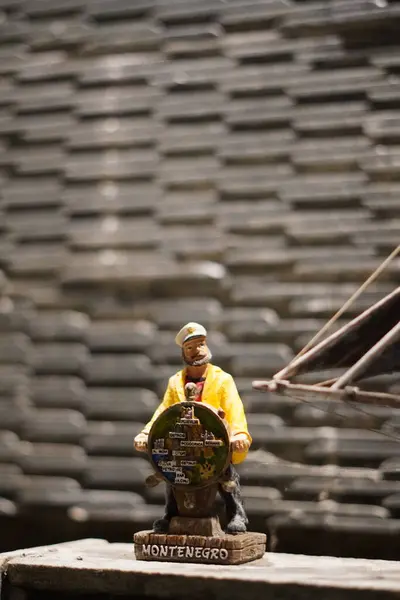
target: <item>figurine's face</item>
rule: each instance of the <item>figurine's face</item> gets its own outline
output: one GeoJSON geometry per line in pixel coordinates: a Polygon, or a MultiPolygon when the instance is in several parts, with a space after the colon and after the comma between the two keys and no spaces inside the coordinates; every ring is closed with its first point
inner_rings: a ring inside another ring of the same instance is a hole
{"type": "Polygon", "coordinates": [[[191,366],[201,366],[208,363],[211,359],[212,356],[206,342],[206,338],[204,336],[200,336],[188,340],[188,341],[183,344],[182,352],[183,358],[186,363],[191,366]]]}

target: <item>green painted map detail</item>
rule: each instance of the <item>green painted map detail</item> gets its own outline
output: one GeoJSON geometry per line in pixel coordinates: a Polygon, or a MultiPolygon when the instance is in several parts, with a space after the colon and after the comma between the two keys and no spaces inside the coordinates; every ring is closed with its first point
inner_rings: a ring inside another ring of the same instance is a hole
{"type": "Polygon", "coordinates": [[[201,486],[210,484],[219,478],[227,463],[229,452],[229,441],[228,434],[223,422],[210,407],[204,404],[192,402],[185,402],[171,407],[161,414],[153,425],[149,437],[149,449],[153,465],[169,483],[179,486],[201,486]]]}

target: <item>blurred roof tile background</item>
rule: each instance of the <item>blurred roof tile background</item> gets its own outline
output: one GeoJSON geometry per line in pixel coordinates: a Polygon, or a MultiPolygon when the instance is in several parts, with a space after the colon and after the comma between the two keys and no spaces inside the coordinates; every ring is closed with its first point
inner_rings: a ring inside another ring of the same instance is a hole
{"type": "MultiPolygon", "coordinates": [[[[269,532],[269,548],[286,551],[399,558],[400,502],[400,411],[371,406],[362,413],[348,406],[305,404],[252,391],[251,380],[270,376],[286,364],[399,243],[400,225],[400,3],[387,0],[228,0],[0,0],[0,332],[0,516],[3,550],[93,535],[125,541],[162,513],[163,489],[144,489],[149,463],[133,449],[132,440],[158,404],[169,376],[181,365],[173,340],[177,329],[187,320],[199,320],[208,327],[215,361],[234,375],[247,411],[254,444],[248,459],[241,467],[243,493],[253,529],[269,532]]],[[[341,324],[400,284],[400,264],[398,258],[342,319],[341,324]]],[[[399,393],[398,378],[386,377],[377,382],[376,387],[399,393]]]]}

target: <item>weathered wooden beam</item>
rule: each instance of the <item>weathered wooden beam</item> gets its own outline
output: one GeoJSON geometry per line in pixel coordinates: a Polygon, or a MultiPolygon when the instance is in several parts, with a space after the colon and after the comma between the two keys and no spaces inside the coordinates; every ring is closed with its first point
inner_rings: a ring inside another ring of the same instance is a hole
{"type": "Polygon", "coordinates": [[[287,381],[279,380],[259,381],[253,381],[253,388],[260,391],[275,393],[295,398],[301,401],[309,401],[314,398],[315,399],[337,400],[345,402],[385,406],[396,408],[400,408],[400,396],[386,393],[363,391],[356,387],[348,387],[344,389],[332,389],[332,387],[328,387],[300,384],[293,384],[287,381]]]}
{"type": "Polygon", "coordinates": [[[319,600],[323,597],[332,600],[394,600],[399,597],[400,587],[398,562],[326,557],[267,553],[264,557],[252,563],[238,567],[225,565],[182,564],[136,561],[133,544],[109,543],[101,539],[89,539],[69,543],[22,550],[6,554],[0,554],[1,598],[35,598],[64,597],[73,600],[85,597],[117,599],[122,598],[149,600],[169,598],[199,600],[210,598],[221,600],[258,600],[262,598],[279,598],[283,600],[319,600]]]}

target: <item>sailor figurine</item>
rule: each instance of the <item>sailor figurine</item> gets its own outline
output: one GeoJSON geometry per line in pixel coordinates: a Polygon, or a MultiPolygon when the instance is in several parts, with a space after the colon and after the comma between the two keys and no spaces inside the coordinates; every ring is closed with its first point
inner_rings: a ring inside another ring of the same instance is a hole
{"type": "MultiPolygon", "coordinates": [[[[185,386],[191,390],[191,399],[205,403],[224,413],[224,418],[230,426],[232,455],[231,462],[224,476],[226,482],[219,485],[219,492],[225,503],[227,522],[226,533],[243,533],[247,531],[248,520],[243,505],[240,493],[239,476],[234,465],[242,462],[247,456],[252,440],[248,430],[243,404],[232,376],[211,363],[212,355],[207,345],[207,330],[201,325],[191,321],[181,329],[174,340],[181,348],[183,361],[187,365],[170,378],[163,400],[155,412],[152,418],[134,440],[134,445],[137,451],[147,451],[148,434],[154,421],[168,407],[185,400],[185,386]]],[[[169,523],[172,517],[178,516],[178,509],[171,487],[167,485],[166,509],[164,517],[155,521],[153,525],[154,531],[158,533],[168,533],[169,523]]]]}

